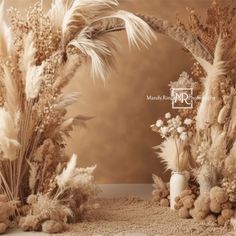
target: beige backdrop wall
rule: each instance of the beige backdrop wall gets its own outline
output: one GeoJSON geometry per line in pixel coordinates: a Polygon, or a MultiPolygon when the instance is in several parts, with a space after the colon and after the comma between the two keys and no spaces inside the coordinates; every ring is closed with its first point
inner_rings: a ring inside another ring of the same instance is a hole
{"type": "MultiPolygon", "coordinates": [[[[168,84],[170,80],[175,80],[182,71],[189,71],[191,64],[191,57],[182,51],[180,45],[168,38],[161,35],[157,35],[157,40],[147,49],[143,48],[140,50],[134,49],[130,50],[127,43],[124,33],[117,33],[117,38],[120,43],[120,51],[117,57],[116,71],[115,69],[104,84],[101,80],[92,81],[88,67],[90,66],[85,66],[78,71],[77,77],[67,89],[71,91],[80,91],[82,95],[80,102],[71,109],[71,114],[75,114],[79,113],[91,116],[95,116],[95,118],[89,122],[87,130],[77,130],[73,132],[72,139],[68,141],[68,155],[74,152],[79,154],[79,164],[82,166],[97,164],[96,179],[98,183],[146,183],[151,182],[151,174],[155,173],[162,176],[167,177],[168,173],[163,174],[163,168],[153,151],[152,147],[160,143],[161,139],[154,133],[150,129],[150,124],[154,123],[156,119],[171,109],[171,105],[169,101],[146,101],[146,95],[169,95],[169,91],[168,84]]],[[[193,7],[202,14],[206,8],[210,4],[211,0],[128,0],[126,1],[121,1],[121,7],[128,10],[156,16],[167,19],[172,22],[175,22],[176,12],[180,15],[186,15],[186,6],[193,7]]],[[[28,0],[6,0],[6,5],[19,7],[24,13],[24,8],[36,1],[28,0]]],[[[44,0],[45,6],[50,4],[50,0],[44,0]]],[[[220,0],[220,2],[236,2],[231,0],[226,1],[220,0]]]]}

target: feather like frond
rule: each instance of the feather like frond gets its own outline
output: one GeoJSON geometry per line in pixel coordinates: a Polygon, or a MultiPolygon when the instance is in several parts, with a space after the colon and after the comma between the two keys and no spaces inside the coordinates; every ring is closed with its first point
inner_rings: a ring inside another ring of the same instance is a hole
{"type": "Polygon", "coordinates": [[[4,73],[4,80],[3,80],[6,92],[5,103],[5,105],[8,111],[13,115],[19,111],[20,107],[20,103],[19,92],[17,87],[16,82],[11,73],[9,68],[8,67],[4,65],[3,67],[4,73]]]}
{"type": "Polygon", "coordinates": [[[225,132],[223,132],[221,131],[217,136],[215,133],[213,140],[212,138],[212,143],[208,152],[208,155],[211,162],[217,169],[218,166],[216,165],[220,165],[220,168],[222,164],[226,154],[226,145],[225,132]]]}
{"type": "Polygon", "coordinates": [[[85,128],[86,126],[86,122],[91,119],[94,117],[91,117],[79,115],[78,116],[71,118],[66,119],[61,125],[60,128],[61,131],[65,133],[66,136],[69,136],[69,132],[72,131],[74,126],[76,126],[80,128],[85,128]]]}
{"type": "Polygon", "coordinates": [[[202,58],[195,56],[195,58],[207,73],[208,77],[215,77],[223,75],[225,75],[226,71],[225,67],[225,63],[223,60],[223,51],[224,53],[223,46],[223,41],[221,37],[221,35],[219,35],[216,46],[214,55],[213,64],[210,64],[209,62],[202,58]]]}
{"type": "Polygon", "coordinates": [[[10,113],[5,110],[5,108],[0,108],[0,148],[3,152],[3,158],[6,159],[10,160],[14,160],[18,158],[17,154],[18,148],[19,150],[20,145],[17,139],[18,132],[16,126],[15,128],[15,123],[13,118],[10,114],[10,113]]]}
{"type": "Polygon", "coordinates": [[[35,186],[37,182],[38,179],[37,174],[38,176],[39,165],[36,163],[32,163],[34,162],[27,161],[29,165],[30,168],[29,173],[29,185],[30,189],[32,192],[33,194],[34,192],[35,186]]]}
{"type": "Polygon", "coordinates": [[[54,107],[56,110],[60,110],[65,108],[73,104],[73,103],[77,102],[78,98],[79,98],[80,94],[79,92],[73,92],[66,94],[59,96],[59,97],[55,103],[54,107]]]}
{"type": "Polygon", "coordinates": [[[167,190],[167,187],[165,182],[160,177],[153,174],[152,173],[152,177],[154,182],[153,187],[157,190],[162,190],[160,191],[167,190]]]}
{"type": "Polygon", "coordinates": [[[165,140],[158,146],[153,148],[159,150],[157,153],[160,158],[161,158],[163,163],[166,165],[166,169],[176,171],[183,171],[188,170],[190,166],[189,159],[189,154],[187,150],[185,150],[185,144],[180,140],[175,140],[174,138],[170,137],[165,140]]]}
{"type": "Polygon", "coordinates": [[[44,64],[39,65],[41,66],[35,66],[35,65],[28,68],[26,76],[25,89],[26,98],[29,100],[29,99],[33,99],[37,97],[39,93],[41,84],[42,84],[43,78],[43,70],[44,64]]]}
{"type": "Polygon", "coordinates": [[[200,185],[200,194],[210,193],[209,192],[212,187],[217,186],[218,181],[216,169],[212,166],[208,165],[204,164],[206,165],[202,165],[197,175],[197,180],[200,185]]]}
{"type": "Polygon", "coordinates": [[[48,14],[54,27],[58,29],[60,29],[62,25],[63,21],[67,8],[67,4],[68,0],[53,0],[51,6],[50,10],[49,10],[48,14]]]}
{"type": "Polygon", "coordinates": [[[0,57],[4,58],[8,55],[12,48],[11,49],[12,38],[10,29],[7,25],[4,18],[4,11],[5,13],[4,4],[4,0],[3,0],[0,5],[0,23],[1,21],[0,28],[0,57]]]}
{"type": "Polygon", "coordinates": [[[71,5],[69,9],[66,12],[63,21],[62,26],[62,30],[64,38],[64,43],[66,44],[78,34],[82,29],[83,28],[90,23],[91,19],[96,20],[94,19],[100,18],[106,15],[112,11],[118,4],[119,3],[115,0],[74,0],[71,5]]]}
{"type": "Polygon", "coordinates": [[[226,73],[225,62],[221,60],[223,59],[223,45],[222,41],[221,36],[219,36],[215,50],[215,56],[212,65],[203,59],[195,57],[207,73],[207,77],[205,78],[204,85],[204,91],[203,95],[202,100],[199,107],[196,119],[197,123],[197,128],[200,130],[204,129],[207,125],[212,124],[217,121],[218,115],[222,107],[221,106],[222,101],[221,101],[219,89],[218,85],[221,79],[226,73]]]}
{"type": "Polygon", "coordinates": [[[34,65],[35,61],[35,56],[36,50],[34,44],[33,33],[31,32],[27,34],[24,41],[24,52],[22,58],[22,67],[23,71],[27,71],[30,67],[34,65]]]}
{"type": "Polygon", "coordinates": [[[105,37],[96,39],[91,39],[89,35],[89,28],[85,28],[77,37],[77,38],[70,42],[69,46],[73,46],[79,49],[82,53],[90,58],[92,66],[92,73],[95,78],[97,76],[103,79],[105,79],[107,73],[113,61],[112,52],[115,48],[114,41],[113,43],[112,38],[105,37]]]}
{"type": "Polygon", "coordinates": [[[60,188],[63,189],[65,188],[72,177],[76,168],[77,162],[77,155],[73,154],[70,160],[67,165],[67,166],[63,171],[61,174],[56,177],[57,183],[60,188]]]}
{"type": "Polygon", "coordinates": [[[147,23],[137,16],[129,12],[121,10],[120,10],[109,16],[102,18],[101,20],[105,19],[109,20],[110,19],[111,21],[115,18],[122,20],[124,23],[125,28],[130,46],[135,46],[139,47],[140,44],[146,46],[151,43],[151,39],[156,39],[156,37],[154,33],[150,27],[147,23]]]}

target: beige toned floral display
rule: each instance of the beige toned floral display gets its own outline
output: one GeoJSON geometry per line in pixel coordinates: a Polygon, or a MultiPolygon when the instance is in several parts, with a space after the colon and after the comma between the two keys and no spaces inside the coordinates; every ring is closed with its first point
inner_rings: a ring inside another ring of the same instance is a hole
{"type": "MultiPolygon", "coordinates": [[[[205,219],[211,221],[216,222],[220,225],[228,224],[230,219],[235,214],[236,188],[235,182],[236,174],[236,90],[235,86],[236,68],[235,8],[228,6],[221,6],[214,0],[207,12],[206,20],[203,22],[193,9],[188,9],[189,13],[189,20],[186,24],[178,20],[179,29],[174,31],[178,35],[183,35],[183,32],[188,32],[192,36],[186,41],[190,42],[190,38],[194,37],[201,46],[197,51],[188,48],[183,41],[174,36],[190,52],[194,62],[190,75],[186,72],[182,73],[177,81],[169,83],[171,89],[191,88],[193,91],[193,109],[179,109],[179,115],[174,117],[169,113],[165,114],[165,119],[159,119],[155,124],[151,126],[153,131],[158,132],[164,140],[161,145],[156,147],[158,156],[163,160],[169,170],[183,172],[187,175],[191,182],[190,189],[185,191],[176,198],[176,208],[179,212],[179,216],[185,218],[192,217],[197,220],[201,220],[205,219]]],[[[160,184],[155,184],[154,199],[157,193],[163,192],[160,184]]],[[[153,28],[157,27],[157,20],[153,20],[149,19],[153,28]]],[[[175,28],[171,27],[164,32],[171,36],[169,32],[175,28]]],[[[157,176],[153,179],[157,183],[157,176]]]]}
{"type": "Polygon", "coordinates": [[[91,62],[92,76],[105,79],[106,73],[113,64],[113,54],[117,47],[109,32],[120,30],[115,25],[122,24],[122,29],[126,29],[129,42],[131,46],[148,45],[155,36],[148,24],[137,16],[125,11],[119,10],[117,0],[53,0],[49,11],[44,10],[41,0],[28,10],[25,17],[21,16],[17,9],[11,8],[7,12],[9,25],[5,20],[4,1],[0,6],[0,152],[0,233],[4,233],[9,227],[14,227],[18,224],[24,231],[42,231],[48,233],[56,233],[63,232],[67,227],[67,223],[82,220],[85,211],[94,207],[90,204],[90,200],[96,193],[96,187],[93,181],[93,173],[96,167],[82,168],[77,168],[77,157],[74,153],[70,159],[65,155],[65,138],[75,126],[85,126],[85,122],[91,118],[81,115],[72,118],[67,115],[67,108],[78,100],[79,92],[63,93],[63,90],[74,77],[76,72],[83,63],[91,62]]]}
{"type": "MultiPolygon", "coordinates": [[[[96,193],[93,175],[96,166],[85,168],[77,168],[77,157],[74,153],[69,159],[65,153],[65,138],[75,126],[85,126],[90,117],[79,115],[75,117],[68,117],[67,108],[78,100],[79,92],[65,94],[63,90],[71,81],[82,64],[89,62],[91,66],[92,76],[104,79],[114,64],[114,55],[116,44],[112,36],[113,32],[126,30],[130,46],[148,45],[155,38],[154,31],[168,36],[179,42],[191,55],[194,61],[191,77],[186,71],[181,74],[179,80],[170,84],[170,88],[193,88],[194,96],[202,98],[194,101],[194,110],[180,110],[177,116],[167,113],[164,121],[160,118],[152,128],[155,132],[159,132],[164,139],[163,143],[159,146],[159,155],[171,170],[187,173],[191,190],[183,193],[176,200],[176,208],[180,217],[212,220],[223,226],[233,216],[236,199],[235,163],[236,153],[236,94],[235,90],[236,62],[236,45],[234,20],[235,10],[228,7],[222,8],[214,2],[208,12],[206,22],[202,23],[194,11],[190,9],[190,19],[187,25],[179,20],[177,24],[173,25],[164,20],[132,13],[120,10],[116,0],[53,0],[49,10],[44,10],[41,0],[29,9],[24,17],[14,8],[8,9],[8,21],[6,21],[4,3],[0,7],[0,188],[0,232],[4,233],[8,228],[19,226],[26,231],[42,231],[46,233],[60,233],[67,229],[68,223],[83,220],[85,211],[94,207],[90,200],[96,193]],[[204,99],[210,97],[215,99],[204,99]]],[[[168,195],[170,191],[169,186],[158,177],[154,176],[156,190],[153,194],[163,207],[169,205],[168,195]]]]}

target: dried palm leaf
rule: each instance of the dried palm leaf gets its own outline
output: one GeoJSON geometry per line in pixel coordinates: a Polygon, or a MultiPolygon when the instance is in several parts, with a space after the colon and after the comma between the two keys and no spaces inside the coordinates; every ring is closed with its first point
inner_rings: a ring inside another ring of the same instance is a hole
{"type": "Polygon", "coordinates": [[[66,12],[63,21],[62,26],[62,30],[64,38],[64,43],[67,44],[70,40],[74,38],[77,33],[79,33],[82,28],[89,24],[92,18],[94,22],[95,18],[96,19],[106,15],[112,12],[114,8],[119,4],[116,0],[74,0],[69,8],[66,12]]]}
{"type": "Polygon", "coordinates": [[[116,50],[115,49],[114,43],[111,38],[105,37],[100,37],[95,39],[91,39],[89,35],[90,31],[90,28],[84,28],[80,33],[75,39],[70,42],[69,46],[73,46],[79,49],[82,53],[90,58],[92,66],[92,72],[93,76],[98,76],[102,78],[103,79],[105,79],[106,75],[106,74],[113,63],[113,57],[112,50],[116,50]]]}
{"type": "Polygon", "coordinates": [[[123,22],[127,33],[128,40],[131,46],[139,46],[139,44],[146,45],[151,43],[151,39],[156,37],[148,25],[143,20],[131,13],[124,11],[118,11],[113,14],[109,16],[104,17],[94,22],[89,26],[83,29],[76,38],[69,43],[69,46],[73,46],[79,49],[82,53],[86,55],[91,59],[92,65],[92,71],[94,76],[99,76],[104,79],[105,79],[107,73],[113,64],[113,52],[116,48],[114,41],[111,37],[107,37],[104,33],[108,33],[107,26],[112,22],[117,19],[123,22]],[[104,25],[99,30],[96,25],[104,25]]]}

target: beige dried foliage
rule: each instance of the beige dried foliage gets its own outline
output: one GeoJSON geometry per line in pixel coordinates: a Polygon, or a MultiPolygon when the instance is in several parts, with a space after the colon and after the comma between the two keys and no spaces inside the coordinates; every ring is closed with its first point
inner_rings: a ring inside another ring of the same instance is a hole
{"type": "MultiPolygon", "coordinates": [[[[78,100],[79,92],[64,94],[62,89],[71,81],[82,64],[91,61],[93,73],[105,79],[107,70],[115,66],[112,62],[116,48],[112,35],[104,28],[97,31],[95,26],[102,24],[106,17],[108,22],[118,18],[124,23],[123,31],[126,29],[129,42],[134,45],[143,44],[150,44],[154,34],[148,24],[131,13],[119,10],[117,0],[53,0],[49,11],[45,13],[41,1],[37,1],[34,6],[29,8],[23,17],[17,9],[12,8],[8,10],[8,21],[4,16],[6,12],[2,1],[0,7],[0,18],[1,22],[0,31],[0,144],[0,193],[4,193],[9,200],[20,200],[22,205],[30,194],[36,194],[28,200],[28,205],[21,208],[25,215],[20,221],[20,226],[25,230],[42,230],[52,232],[53,224],[58,226],[69,221],[75,221],[83,217],[83,213],[90,206],[89,200],[97,192],[93,180],[93,173],[96,167],[84,168],[77,168],[77,157],[73,157],[69,162],[65,152],[65,136],[69,136],[75,126],[85,127],[86,123],[91,117],[80,115],[73,117],[67,117],[67,108],[78,100]],[[9,21],[9,26],[5,23],[9,21]]],[[[13,218],[17,219],[18,210],[13,218]]],[[[58,232],[64,230],[62,227],[58,232]]]]}

